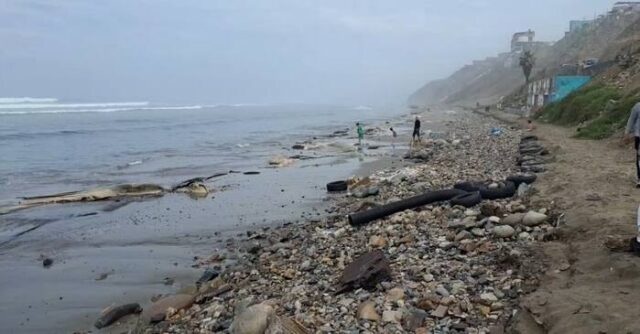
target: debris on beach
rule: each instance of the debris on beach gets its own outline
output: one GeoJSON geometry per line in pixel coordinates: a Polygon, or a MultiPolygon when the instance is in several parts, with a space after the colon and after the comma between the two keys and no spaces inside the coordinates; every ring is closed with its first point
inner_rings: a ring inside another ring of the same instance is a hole
{"type": "Polygon", "coordinates": [[[492,126],[477,116],[449,124],[452,139],[444,138],[423,148],[430,159],[404,168],[375,171],[368,178],[345,181],[351,191],[362,189],[367,196],[345,196],[334,199],[333,205],[322,219],[300,224],[286,224],[280,227],[248,233],[246,238],[227,240],[224,256],[229,262],[221,266],[218,277],[200,283],[192,306],[166,313],[163,321],[139,328],[141,333],[218,333],[274,333],[274,324],[287,323],[300,331],[278,331],[286,333],[328,332],[403,333],[480,333],[503,329],[519,306],[519,296],[535,288],[543,265],[534,245],[554,235],[556,214],[551,208],[531,205],[527,196],[489,199],[468,207],[444,201],[410,207],[359,226],[352,226],[345,217],[348,213],[361,212],[432,191],[450,188],[461,181],[476,182],[495,192],[506,189],[512,197],[520,185],[535,186],[529,174],[518,174],[522,169],[515,163],[519,156],[520,132],[507,129],[498,137],[486,136],[492,126]],[[369,194],[369,188],[377,188],[376,194],[369,194]]]}

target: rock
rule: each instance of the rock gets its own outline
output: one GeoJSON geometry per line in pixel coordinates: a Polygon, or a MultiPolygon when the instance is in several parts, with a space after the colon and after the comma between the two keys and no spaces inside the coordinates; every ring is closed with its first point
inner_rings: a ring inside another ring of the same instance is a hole
{"type": "Polygon", "coordinates": [[[291,148],[295,150],[303,150],[305,149],[305,145],[301,144],[294,144],[291,148]]]}
{"type": "Polygon", "coordinates": [[[405,317],[403,317],[403,323],[402,325],[404,330],[413,331],[420,327],[424,324],[425,320],[428,316],[427,312],[419,309],[416,309],[409,311],[405,317]]]}
{"type": "Polygon", "coordinates": [[[419,308],[426,311],[431,311],[435,309],[436,307],[436,303],[435,303],[429,299],[425,299],[427,298],[421,300],[415,305],[419,308]]]}
{"type": "Polygon", "coordinates": [[[495,225],[496,224],[500,224],[501,220],[499,217],[495,216],[492,216],[488,217],[488,222],[490,222],[495,225]]]}
{"type": "Polygon", "coordinates": [[[379,236],[373,235],[375,236],[371,236],[369,240],[369,245],[372,247],[377,248],[381,248],[385,247],[387,243],[385,238],[381,236],[379,236]]]}
{"type": "Polygon", "coordinates": [[[376,321],[380,321],[380,316],[377,312],[376,310],[376,306],[375,302],[371,301],[365,301],[359,305],[357,312],[357,315],[358,319],[365,320],[376,321]]]}
{"type": "Polygon", "coordinates": [[[428,328],[424,327],[419,327],[421,328],[416,328],[414,332],[414,334],[429,334],[429,332],[428,328]]]}
{"type": "Polygon", "coordinates": [[[130,314],[137,314],[143,311],[139,304],[135,303],[127,304],[116,307],[110,307],[103,311],[101,316],[97,320],[94,324],[96,328],[100,329],[109,326],[123,317],[130,314]]]}
{"type": "Polygon", "coordinates": [[[498,225],[500,226],[495,226],[493,229],[493,234],[498,237],[503,238],[508,238],[512,237],[515,233],[515,229],[509,225],[498,225]]]}
{"type": "Polygon", "coordinates": [[[494,202],[483,202],[480,206],[480,211],[483,216],[487,217],[496,216],[500,216],[502,215],[504,210],[503,209],[498,203],[494,202]]]}
{"type": "Polygon", "coordinates": [[[437,294],[444,297],[448,297],[450,294],[448,290],[441,285],[439,285],[438,287],[437,285],[436,292],[437,294]]]}
{"type": "Polygon", "coordinates": [[[387,300],[394,302],[400,300],[404,299],[404,294],[405,296],[404,290],[401,288],[394,288],[388,291],[386,296],[387,300]]]}
{"type": "Polygon", "coordinates": [[[378,283],[388,280],[391,274],[390,264],[380,249],[362,254],[345,268],[339,280],[339,285],[337,293],[348,291],[361,287],[367,289],[374,289],[378,283]]]}
{"type": "Polygon", "coordinates": [[[473,228],[471,231],[471,232],[474,236],[481,237],[485,235],[485,230],[480,228],[473,228]]]}
{"type": "Polygon", "coordinates": [[[528,211],[524,216],[522,220],[522,225],[528,226],[530,227],[539,225],[545,222],[548,218],[548,216],[544,214],[533,211],[528,211]]]}
{"type": "Polygon", "coordinates": [[[522,183],[518,186],[517,191],[517,197],[520,198],[524,197],[528,194],[530,190],[530,186],[529,185],[525,183],[522,183]]]}
{"type": "Polygon", "coordinates": [[[521,224],[522,221],[524,217],[524,214],[520,213],[516,213],[508,216],[501,220],[501,224],[514,226],[517,225],[521,224]]]}
{"type": "Polygon", "coordinates": [[[248,307],[235,317],[231,326],[231,334],[263,334],[267,329],[274,318],[275,314],[273,307],[265,304],[257,304],[248,307]]]}
{"type": "Polygon", "coordinates": [[[480,294],[480,299],[483,303],[485,305],[490,305],[493,303],[498,301],[498,299],[495,295],[495,294],[488,292],[490,293],[484,293],[480,294]]]}
{"type": "Polygon", "coordinates": [[[439,305],[435,310],[431,312],[431,316],[438,318],[443,318],[447,315],[448,307],[443,305],[439,305]]]}
{"type": "Polygon", "coordinates": [[[192,305],[194,301],[194,296],[187,294],[176,294],[161,299],[152,304],[150,307],[147,315],[151,322],[158,322],[164,320],[169,309],[172,309],[177,311],[188,308],[192,305]]]}
{"type": "Polygon", "coordinates": [[[383,322],[388,323],[399,323],[402,319],[402,313],[398,311],[386,310],[383,313],[382,318],[383,322]]]}
{"type": "Polygon", "coordinates": [[[528,241],[532,241],[533,239],[533,237],[527,232],[522,232],[518,234],[518,238],[519,240],[528,241]]]}
{"type": "Polygon", "coordinates": [[[473,238],[473,235],[469,232],[465,230],[462,230],[456,235],[454,240],[457,241],[466,240],[464,239],[469,239],[473,238]]]}
{"type": "Polygon", "coordinates": [[[43,267],[47,268],[51,266],[53,264],[53,260],[50,258],[45,258],[42,263],[43,265],[43,267]]]}
{"type": "Polygon", "coordinates": [[[477,308],[482,315],[487,316],[491,313],[491,308],[488,306],[482,305],[478,305],[477,308]]]}

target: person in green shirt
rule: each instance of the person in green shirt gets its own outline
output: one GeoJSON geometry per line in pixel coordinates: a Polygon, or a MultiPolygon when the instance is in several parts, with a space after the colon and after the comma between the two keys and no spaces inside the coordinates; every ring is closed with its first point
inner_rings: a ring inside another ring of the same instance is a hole
{"type": "Polygon", "coordinates": [[[362,149],[364,136],[364,130],[361,124],[358,122],[357,124],[356,122],[358,138],[359,148],[362,149]]]}

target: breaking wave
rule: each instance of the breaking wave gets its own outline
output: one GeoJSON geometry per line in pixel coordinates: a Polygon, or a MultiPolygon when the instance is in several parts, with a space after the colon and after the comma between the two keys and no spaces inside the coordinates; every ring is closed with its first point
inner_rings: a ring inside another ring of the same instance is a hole
{"type": "MultiPolygon", "coordinates": [[[[125,111],[140,110],[187,110],[202,109],[203,107],[199,105],[189,106],[165,107],[136,107],[129,104],[130,107],[122,108],[107,108],[85,109],[50,109],[40,110],[36,109],[26,110],[20,110],[0,111],[0,115],[13,115],[36,114],[46,114],[69,113],[104,113],[125,111]]],[[[2,105],[0,105],[0,109],[2,109],[2,105]]]]}
{"type": "Polygon", "coordinates": [[[33,103],[54,103],[58,102],[58,99],[54,98],[43,98],[21,97],[0,97],[0,104],[10,104],[33,103]]]}

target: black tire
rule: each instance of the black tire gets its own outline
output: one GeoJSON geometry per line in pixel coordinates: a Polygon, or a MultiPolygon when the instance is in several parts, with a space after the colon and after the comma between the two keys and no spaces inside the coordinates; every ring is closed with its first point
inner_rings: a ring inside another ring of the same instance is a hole
{"type": "Polygon", "coordinates": [[[478,184],[470,182],[459,182],[454,185],[454,189],[462,190],[468,192],[476,192],[480,190],[480,186],[478,184]]]}
{"type": "Polygon", "coordinates": [[[482,199],[491,199],[489,200],[495,199],[510,198],[515,195],[516,189],[515,183],[510,181],[506,181],[504,185],[496,188],[492,188],[484,187],[480,188],[480,192],[482,199]]]}
{"type": "Polygon", "coordinates": [[[545,150],[541,147],[533,147],[531,148],[521,149],[520,152],[522,155],[529,155],[533,154],[537,155],[542,153],[545,150]]]}
{"type": "Polygon", "coordinates": [[[537,136],[533,135],[527,135],[522,137],[521,142],[528,141],[537,141],[539,138],[537,136]]]}
{"type": "Polygon", "coordinates": [[[536,181],[537,177],[537,175],[533,174],[516,174],[518,175],[514,175],[507,177],[506,181],[510,181],[514,183],[517,188],[521,183],[530,184],[536,181]]]}
{"type": "Polygon", "coordinates": [[[335,192],[346,191],[348,187],[347,182],[345,181],[336,181],[334,182],[329,183],[326,185],[328,193],[329,192],[335,192]]]}
{"type": "Polygon", "coordinates": [[[477,192],[470,192],[465,194],[459,195],[455,197],[450,200],[450,204],[453,206],[455,205],[459,205],[467,208],[472,207],[478,204],[482,201],[482,196],[481,198],[480,192],[476,191],[477,192]]]}

